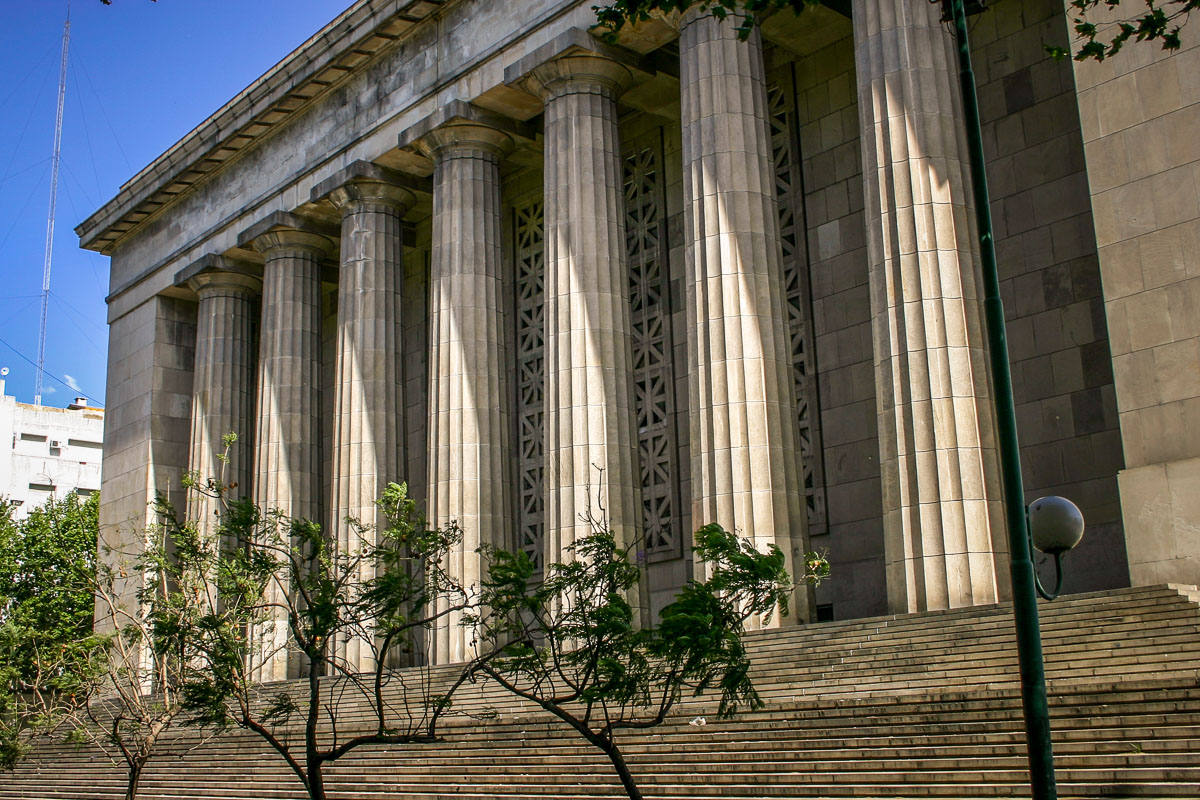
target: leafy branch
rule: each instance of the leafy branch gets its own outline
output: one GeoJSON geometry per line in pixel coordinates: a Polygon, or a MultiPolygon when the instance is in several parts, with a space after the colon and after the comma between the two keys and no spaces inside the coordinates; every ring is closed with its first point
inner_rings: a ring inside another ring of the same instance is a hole
{"type": "MultiPolygon", "coordinates": [[[[1138,42],[1159,42],[1164,51],[1174,51],[1181,47],[1181,32],[1190,15],[1200,4],[1200,0],[1143,0],[1146,11],[1141,14],[1099,23],[1090,20],[1089,15],[1114,13],[1120,10],[1121,0],[1069,0],[1068,6],[1074,31],[1082,42],[1073,57],[1077,61],[1093,60],[1101,62],[1118,54],[1130,40],[1138,42]]],[[[1063,47],[1048,47],[1050,54],[1059,59],[1069,54],[1063,47]]]]}
{"type": "Polygon", "coordinates": [[[274,513],[263,515],[249,502],[231,503],[223,513],[233,527],[239,546],[226,553],[215,575],[220,610],[201,622],[203,637],[198,668],[192,672],[186,691],[186,705],[200,725],[218,731],[237,726],[260,736],[287,764],[312,800],[325,799],[324,772],[328,765],[362,746],[435,742],[437,722],[451,711],[451,698],[466,676],[435,696],[428,668],[403,669],[426,630],[441,618],[471,608],[474,599],[445,569],[463,534],[455,524],[441,529],[428,527],[403,485],[389,484],[377,504],[385,523],[377,533],[352,519],[348,521],[359,542],[357,547],[339,552],[317,524],[274,513]],[[265,666],[280,657],[298,664],[305,681],[260,684],[265,666]],[[366,724],[342,714],[350,702],[365,706],[371,714],[366,724]],[[346,656],[349,641],[370,655],[361,661],[346,656]],[[358,671],[365,660],[373,669],[358,671]]]}
{"type": "MultiPolygon", "coordinates": [[[[534,584],[534,564],[526,553],[490,549],[479,611],[465,620],[475,627],[483,655],[467,668],[470,673],[485,675],[507,691],[554,715],[608,757],[631,800],[642,796],[619,746],[620,733],[660,726],[684,697],[719,691],[719,715],[727,718],[743,708],[756,709],[763,706],[750,678],[750,663],[743,640],[749,620],[765,623],[777,613],[786,613],[786,601],[794,587],[785,567],[785,555],[775,546],[762,553],[749,542],[712,523],[696,531],[694,557],[707,565],[707,580],[687,584],[661,613],[657,626],[639,627],[629,598],[640,580],[640,567],[601,520],[585,513],[591,532],[568,547],[568,560],[548,566],[543,582],[534,584]]],[[[809,552],[802,563],[804,581],[816,584],[829,572],[824,556],[809,552]]]]}

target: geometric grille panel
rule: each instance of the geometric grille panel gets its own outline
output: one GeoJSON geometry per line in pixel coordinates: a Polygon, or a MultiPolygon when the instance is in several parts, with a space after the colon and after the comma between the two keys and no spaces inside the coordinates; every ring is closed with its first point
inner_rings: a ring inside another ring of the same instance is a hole
{"type": "Polygon", "coordinates": [[[784,280],[789,333],[792,349],[803,479],[809,534],[825,533],[827,529],[818,420],[816,376],[812,338],[807,256],[798,194],[801,188],[797,173],[798,164],[794,110],[789,89],[790,80],[774,82],[768,86],[768,106],[775,171],[775,183],[783,252],[784,280]]]}
{"type": "Polygon", "coordinates": [[[516,267],[516,293],[518,496],[517,542],[519,547],[531,558],[538,573],[543,569],[545,518],[544,496],[545,342],[544,259],[544,202],[537,200],[515,209],[514,223],[516,267]]]}
{"type": "Polygon", "coordinates": [[[655,148],[645,147],[627,155],[623,162],[626,240],[631,318],[633,367],[646,553],[659,559],[679,556],[681,539],[674,509],[678,492],[673,397],[674,376],[671,362],[670,311],[667,303],[665,250],[660,159],[655,148]]]}

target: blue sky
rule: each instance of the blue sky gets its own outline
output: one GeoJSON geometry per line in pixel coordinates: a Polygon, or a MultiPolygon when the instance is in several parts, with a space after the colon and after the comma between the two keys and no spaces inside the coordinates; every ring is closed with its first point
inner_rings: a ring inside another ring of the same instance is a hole
{"type": "MultiPolygon", "coordinates": [[[[47,335],[43,404],[62,407],[78,394],[103,404],[107,339],[105,298],[108,287],[108,258],[79,248],[73,227],[110,199],[124,182],[347,7],[351,0],[119,0],[107,7],[98,0],[72,0],[71,38],[47,335]]],[[[25,402],[33,401],[42,280],[59,66],[67,0],[0,0],[0,67],[6,79],[0,84],[0,367],[8,366],[7,393],[25,402]]]]}

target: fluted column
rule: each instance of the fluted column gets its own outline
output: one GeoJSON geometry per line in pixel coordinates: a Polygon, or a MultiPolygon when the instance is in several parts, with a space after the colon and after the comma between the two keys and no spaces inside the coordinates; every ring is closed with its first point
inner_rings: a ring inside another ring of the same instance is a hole
{"type": "MultiPolygon", "coordinates": [[[[208,271],[195,276],[188,283],[198,296],[197,327],[188,469],[203,482],[212,479],[227,487],[225,498],[229,500],[250,496],[254,417],[254,354],[255,302],[262,286],[261,280],[252,276],[225,271],[208,271]],[[226,449],[224,438],[232,432],[238,439],[226,449]]],[[[189,517],[207,528],[215,525],[218,505],[215,499],[201,492],[193,491],[189,499],[189,517]]]]}
{"type": "MultiPolygon", "coordinates": [[[[499,159],[513,146],[508,134],[480,125],[456,124],[435,129],[425,137],[421,146],[435,160],[433,232],[430,286],[429,518],[438,527],[457,521],[463,532],[462,542],[450,556],[449,572],[473,594],[478,591],[482,568],[480,545],[511,547],[511,498],[507,370],[501,276],[499,159]]],[[[447,614],[437,621],[430,661],[438,665],[469,660],[471,632],[461,626],[462,613],[448,611],[443,597],[438,611],[447,614]]]]}
{"type": "MultiPolygon", "coordinates": [[[[357,530],[345,520],[349,517],[368,526],[367,536],[385,522],[375,504],[387,483],[402,480],[403,446],[402,414],[404,406],[400,359],[401,282],[403,273],[402,216],[415,198],[408,190],[379,181],[354,180],[331,192],[330,199],[342,212],[341,255],[339,283],[333,439],[331,521],[340,553],[359,551],[364,544],[357,530]]],[[[366,671],[376,668],[372,650],[362,640],[352,638],[336,642],[335,654],[351,668],[366,671]]],[[[363,562],[359,577],[362,582],[374,577],[371,564],[363,562]]]]}
{"type": "MultiPolygon", "coordinates": [[[[252,243],[265,257],[258,376],[258,408],[255,441],[255,499],[264,512],[277,510],[291,518],[321,521],[320,341],[321,337],[320,267],[331,243],[324,237],[296,230],[279,229],[260,234],[252,243]]],[[[258,638],[263,660],[258,676],[260,681],[280,680],[298,676],[298,662],[288,660],[286,618],[279,613],[259,627],[258,638]]]]}
{"type": "Polygon", "coordinates": [[[890,611],[902,612],[990,603],[1000,599],[1005,586],[997,576],[1006,550],[979,290],[979,262],[952,38],[939,21],[940,6],[906,0],[855,0],[853,17],[860,114],[883,497],[886,570],[890,611]]]}
{"type": "MultiPolygon", "coordinates": [[[[799,561],[808,543],[801,482],[792,356],[784,303],[782,253],[776,201],[760,35],[756,29],[747,42],[738,40],[734,22],[691,11],[682,16],[680,37],[683,165],[685,204],[689,371],[693,505],[692,519],[697,527],[713,521],[752,539],[759,549],[775,544],[788,556],[789,568],[799,561]]],[[[797,589],[788,621],[808,621],[811,605],[808,589],[797,589]]]]}
{"type": "MultiPolygon", "coordinates": [[[[580,516],[591,515],[614,532],[619,543],[644,549],[632,369],[630,316],[625,252],[623,196],[616,99],[632,78],[626,68],[602,57],[582,54],[563,57],[535,68],[532,78],[545,101],[546,425],[546,563],[568,559],[567,547],[592,529],[580,516]]],[[[631,600],[644,613],[646,599],[644,586],[631,600]]]]}

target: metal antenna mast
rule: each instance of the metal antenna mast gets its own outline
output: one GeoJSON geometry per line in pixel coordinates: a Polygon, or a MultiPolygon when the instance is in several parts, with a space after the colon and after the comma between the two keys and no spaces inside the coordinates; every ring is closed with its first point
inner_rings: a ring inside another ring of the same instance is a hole
{"type": "Polygon", "coordinates": [[[57,192],[61,154],[61,144],[67,73],[68,53],[70,33],[70,6],[68,1],[67,19],[64,26],[54,141],[51,182],[43,274],[41,314],[34,404],[40,406],[42,402],[42,391],[44,371],[46,330],[52,259],[57,192]]]}

